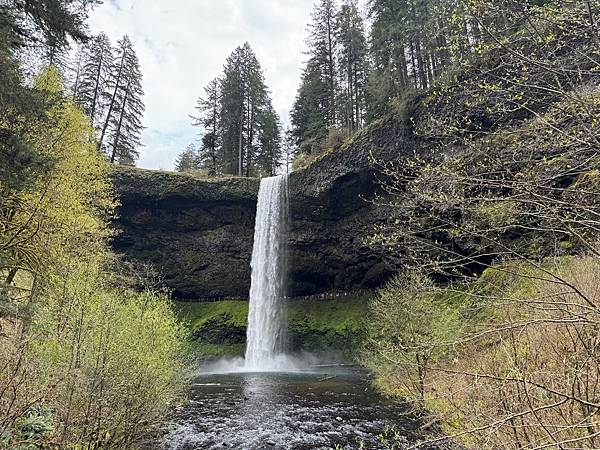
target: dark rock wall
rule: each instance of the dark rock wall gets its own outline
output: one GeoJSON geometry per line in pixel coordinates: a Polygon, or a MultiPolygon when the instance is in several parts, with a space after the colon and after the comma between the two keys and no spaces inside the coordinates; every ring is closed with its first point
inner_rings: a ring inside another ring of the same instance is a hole
{"type": "Polygon", "coordinates": [[[120,198],[121,205],[114,223],[119,233],[112,243],[115,250],[138,262],[149,263],[156,267],[175,297],[185,299],[232,297],[246,297],[250,279],[249,263],[251,254],[258,184],[257,180],[232,179],[206,182],[187,175],[131,169],[118,169],[114,176],[115,189],[120,198]]]}
{"type": "Polygon", "coordinates": [[[372,162],[373,158],[379,161],[390,161],[413,150],[413,145],[406,128],[397,121],[390,119],[362,132],[343,148],[326,155],[307,169],[292,174],[290,182],[291,215],[290,246],[290,295],[295,296],[335,290],[347,291],[381,286],[398,268],[397,263],[367,244],[368,237],[373,234],[376,226],[391,219],[389,209],[381,205],[379,183],[380,175],[372,162]]]}
{"type": "MultiPolygon", "coordinates": [[[[258,187],[258,180],[230,179],[207,181],[189,175],[132,169],[118,169],[114,174],[115,188],[122,204],[114,225],[121,231],[114,241],[114,249],[139,262],[152,263],[160,272],[177,298],[192,299],[231,297],[247,298],[250,282],[250,264],[258,187]]],[[[374,202],[378,189],[375,171],[369,161],[370,154],[380,160],[388,160],[413,149],[404,127],[391,119],[363,132],[343,148],[325,155],[309,168],[292,174],[290,180],[291,225],[289,241],[290,295],[299,296],[339,290],[348,291],[379,286],[397,270],[397,265],[367,245],[366,240],[373,232],[376,225],[390,219],[388,210],[374,202]]]]}

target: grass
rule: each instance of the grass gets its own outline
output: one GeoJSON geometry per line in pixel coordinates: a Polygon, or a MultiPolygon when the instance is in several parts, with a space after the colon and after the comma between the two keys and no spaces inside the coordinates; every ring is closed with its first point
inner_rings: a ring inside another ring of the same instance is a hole
{"type": "Polygon", "coordinates": [[[243,356],[245,351],[245,344],[212,344],[198,341],[194,341],[191,348],[194,354],[203,358],[207,358],[207,359],[226,356],[243,356]]]}
{"type": "Polygon", "coordinates": [[[208,302],[195,303],[187,302],[175,302],[175,309],[177,314],[190,328],[193,332],[202,329],[203,326],[216,319],[226,317],[226,323],[231,326],[237,326],[245,327],[247,324],[248,306],[248,302],[244,301],[231,301],[208,302]]]}
{"type": "Polygon", "coordinates": [[[185,173],[151,170],[135,168],[118,167],[114,169],[113,174],[118,193],[125,194],[141,195],[155,199],[162,199],[174,196],[185,198],[201,198],[205,201],[220,201],[225,200],[236,201],[255,201],[258,192],[260,180],[256,178],[232,177],[206,177],[199,173],[185,173]]]}
{"type": "MultiPolygon", "coordinates": [[[[295,350],[323,351],[338,351],[352,356],[360,345],[366,328],[366,320],[368,313],[368,302],[373,294],[364,294],[334,298],[312,299],[293,299],[288,302],[288,317],[290,343],[295,350]]],[[[238,355],[243,353],[244,344],[239,341],[240,333],[245,335],[249,302],[240,300],[230,300],[215,302],[192,303],[175,302],[176,313],[188,326],[195,337],[194,347],[201,356],[211,357],[225,355],[238,355]]]]}

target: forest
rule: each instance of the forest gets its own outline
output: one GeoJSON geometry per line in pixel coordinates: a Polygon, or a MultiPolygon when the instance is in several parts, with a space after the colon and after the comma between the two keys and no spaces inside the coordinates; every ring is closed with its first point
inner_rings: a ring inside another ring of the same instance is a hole
{"type": "Polygon", "coordinates": [[[113,42],[106,33],[93,34],[88,23],[93,12],[105,6],[98,0],[0,1],[0,449],[35,449],[352,448],[403,449],[591,449],[600,447],[600,265],[598,239],[600,212],[600,3],[592,0],[336,0],[315,0],[307,28],[301,75],[287,121],[278,115],[263,67],[250,41],[238,43],[196,99],[194,111],[181,111],[198,137],[176,159],[174,172],[134,168],[144,151],[144,67],[128,34],[113,42]],[[289,345],[260,367],[234,366],[247,341],[267,355],[261,341],[289,345]],[[254,335],[253,323],[269,331],[280,318],[285,332],[254,335]],[[372,412],[394,405],[393,426],[372,412]],[[368,392],[357,400],[351,415],[341,405],[358,392],[368,392]],[[349,365],[361,374],[357,379],[333,369],[349,365]],[[214,362],[225,371],[203,373],[214,362]],[[274,301],[261,317],[265,299],[274,301]],[[291,393],[290,403],[276,403],[291,393]]]}

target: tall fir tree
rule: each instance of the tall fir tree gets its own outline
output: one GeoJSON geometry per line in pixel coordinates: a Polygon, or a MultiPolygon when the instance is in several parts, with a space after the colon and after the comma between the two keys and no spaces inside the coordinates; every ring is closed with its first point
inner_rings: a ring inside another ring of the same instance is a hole
{"type": "Polygon", "coordinates": [[[319,0],[315,6],[312,16],[312,22],[309,26],[310,34],[308,39],[309,49],[309,54],[313,65],[318,68],[320,75],[327,87],[327,90],[322,100],[327,110],[327,115],[324,119],[329,127],[335,127],[337,123],[336,106],[336,82],[337,78],[336,67],[336,54],[335,23],[337,15],[337,9],[335,0],[319,0]]]}
{"type": "Polygon", "coordinates": [[[222,81],[218,78],[214,78],[204,89],[204,95],[198,99],[196,107],[197,112],[197,116],[192,116],[192,125],[199,127],[202,133],[201,144],[199,155],[202,167],[206,169],[208,174],[212,176],[219,174],[222,170],[221,166],[222,134],[221,128],[222,124],[220,119],[221,111],[221,87],[222,81]]]}
{"type": "Polygon", "coordinates": [[[463,61],[481,40],[481,34],[478,23],[468,19],[464,10],[470,2],[458,2],[451,0],[372,0],[369,4],[369,12],[372,24],[371,31],[371,53],[373,68],[369,76],[367,92],[368,117],[370,121],[386,111],[391,99],[403,96],[407,91],[428,89],[444,70],[453,63],[463,61]]]}
{"type": "Polygon", "coordinates": [[[313,153],[320,149],[329,131],[339,125],[337,112],[338,83],[336,50],[337,46],[336,33],[336,23],[338,12],[335,0],[318,0],[314,8],[309,26],[308,49],[308,60],[302,75],[301,83],[292,109],[291,116],[294,133],[303,153],[313,153]]]}
{"type": "Polygon", "coordinates": [[[276,112],[269,103],[265,109],[259,112],[258,122],[259,136],[259,149],[257,157],[257,162],[260,174],[264,174],[270,176],[274,176],[277,172],[282,162],[282,126],[276,112]]]}
{"type": "Polygon", "coordinates": [[[222,135],[222,169],[224,174],[236,174],[240,176],[252,176],[258,172],[260,147],[262,136],[268,128],[261,128],[260,120],[273,111],[272,102],[267,89],[260,64],[255,54],[249,44],[245,42],[243,46],[239,47],[230,55],[225,64],[221,94],[221,111],[220,116],[222,135]]]}
{"type": "Polygon", "coordinates": [[[309,60],[302,74],[301,81],[291,113],[292,133],[295,139],[295,143],[299,146],[302,153],[309,154],[317,152],[320,148],[328,133],[329,127],[326,119],[328,114],[328,104],[326,100],[328,93],[328,85],[321,76],[320,68],[313,60],[309,60]]]}
{"type": "Polygon", "coordinates": [[[175,164],[175,170],[179,172],[193,172],[201,169],[201,160],[197,150],[193,144],[190,144],[186,150],[179,154],[175,164]]]}
{"type": "Polygon", "coordinates": [[[88,44],[83,47],[83,51],[81,68],[77,80],[74,96],[77,103],[81,105],[84,111],[90,118],[95,128],[98,129],[101,125],[104,114],[106,95],[109,89],[110,78],[114,63],[113,50],[109,38],[103,32],[90,40],[88,44]]]}
{"type": "Polygon", "coordinates": [[[233,175],[242,175],[244,139],[245,98],[247,86],[246,60],[246,52],[243,47],[238,47],[227,59],[224,69],[224,75],[222,87],[221,108],[220,118],[223,135],[223,173],[233,175]]]}
{"type": "Polygon", "coordinates": [[[297,152],[296,140],[294,136],[293,132],[291,128],[287,128],[284,132],[282,138],[282,163],[283,169],[286,174],[290,173],[292,169],[292,164],[294,159],[297,152]]]}
{"type": "Polygon", "coordinates": [[[358,6],[358,0],[345,0],[341,7],[336,20],[336,31],[335,35],[338,51],[338,67],[339,82],[338,105],[340,122],[348,131],[353,132],[362,127],[365,107],[364,100],[364,91],[366,86],[368,71],[368,47],[365,32],[364,20],[361,16],[358,6]]]}
{"type": "Polygon", "coordinates": [[[142,76],[139,65],[139,61],[128,36],[124,36],[117,44],[117,59],[118,63],[114,65],[109,84],[111,90],[107,94],[108,101],[106,114],[99,142],[99,146],[105,151],[111,163],[116,163],[126,165],[134,165],[139,155],[139,147],[141,143],[142,119],[145,108],[142,98],[144,93],[142,87],[142,76]]]}

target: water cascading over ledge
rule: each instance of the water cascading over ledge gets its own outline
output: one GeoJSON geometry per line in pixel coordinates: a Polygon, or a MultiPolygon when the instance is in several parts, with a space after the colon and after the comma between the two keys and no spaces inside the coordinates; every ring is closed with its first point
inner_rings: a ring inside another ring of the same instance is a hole
{"type": "Polygon", "coordinates": [[[288,180],[287,174],[277,177],[265,178],[261,181],[258,200],[251,268],[252,269],[245,364],[245,369],[259,371],[284,369],[286,344],[287,314],[284,298],[286,289],[287,267],[287,251],[286,244],[289,219],[288,180]]]}

